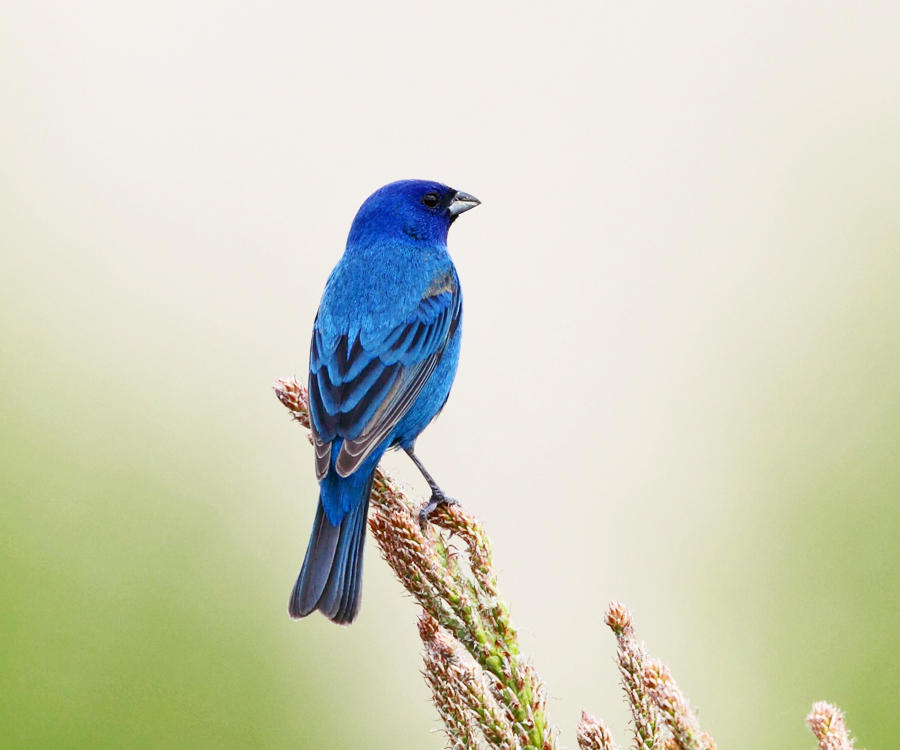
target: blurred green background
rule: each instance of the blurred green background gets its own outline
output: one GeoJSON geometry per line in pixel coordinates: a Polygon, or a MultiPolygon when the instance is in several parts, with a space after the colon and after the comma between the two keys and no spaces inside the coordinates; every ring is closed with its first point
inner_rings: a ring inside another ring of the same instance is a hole
{"type": "MultiPolygon", "coordinates": [[[[550,714],[570,748],[582,707],[608,719],[623,747],[628,723],[603,612],[612,597],[627,602],[652,653],[668,661],[721,748],[814,747],[802,720],[814,699],[837,701],[865,748],[890,748],[899,730],[900,532],[900,60],[897,3],[612,4],[606,3],[435,5],[116,3],[7,4],[0,13],[0,449],[0,745],[13,748],[162,747],[440,748],[444,742],[420,672],[414,606],[368,545],[362,615],[351,628],[286,618],[286,600],[306,544],[316,496],[309,445],[270,392],[274,377],[305,372],[310,322],[355,210],[372,189],[397,177],[432,177],[479,195],[484,205],[453,227],[451,243],[466,293],[465,344],[457,386],[446,411],[420,442],[420,453],[445,487],[478,514],[493,537],[500,576],[526,649],[550,687],[550,714]]],[[[424,488],[406,460],[391,455],[386,464],[417,492],[424,488]]]]}

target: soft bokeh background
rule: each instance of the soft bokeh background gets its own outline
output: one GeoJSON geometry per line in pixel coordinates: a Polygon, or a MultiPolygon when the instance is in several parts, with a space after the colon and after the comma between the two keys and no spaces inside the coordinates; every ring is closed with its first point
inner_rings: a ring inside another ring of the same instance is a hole
{"type": "MultiPolygon", "coordinates": [[[[466,293],[464,352],[449,408],[420,441],[420,453],[444,486],[477,513],[493,536],[502,581],[525,644],[552,692],[551,715],[569,748],[582,707],[607,718],[624,746],[628,722],[602,612],[611,597],[626,601],[653,653],[667,660],[722,748],[814,747],[802,721],[814,699],[835,700],[866,747],[892,747],[900,727],[900,502],[900,57],[897,3],[580,3],[430,4],[115,2],[6,3],[0,13],[0,551],[0,729],[3,747],[441,748],[442,738],[420,674],[414,609],[369,543],[362,617],[352,628],[286,618],[286,598],[305,548],[316,496],[309,445],[269,390],[274,377],[305,372],[309,332],[320,292],[360,202],[381,183],[408,176],[433,177],[480,196],[484,205],[455,224],[450,240],[466,293]]],[[[392,455],[387,465],[420,492],[424,487],[407,461],[392,455]]]]}

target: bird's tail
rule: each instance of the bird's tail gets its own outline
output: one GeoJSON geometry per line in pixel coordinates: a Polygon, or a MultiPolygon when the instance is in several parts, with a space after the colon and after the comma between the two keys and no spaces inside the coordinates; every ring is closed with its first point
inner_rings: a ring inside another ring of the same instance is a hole
{"type": "Polygon", "coordinates": [[[363,548],[366,534],[366,520],[374,469],[366,476],[353,475],[342,479],[333,468],[321,482],[319,503],[306,555],[289,601],[289,613],[292,618],[301,618],[318,609],[334,623],[348,624],[354,620],[358,612],[360,603],[363,548]],[[344,515],[336,525],[331,524],[325,507],[345,509],[344,515]]]}

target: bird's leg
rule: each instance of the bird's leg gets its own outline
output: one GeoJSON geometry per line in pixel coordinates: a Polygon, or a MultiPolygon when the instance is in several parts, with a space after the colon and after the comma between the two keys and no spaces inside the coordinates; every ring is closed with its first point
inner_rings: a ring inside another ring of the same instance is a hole
{"type": "Polygon", "coordinates": [[[425,479],[429,486],[432,493],[430,499],[419,512],[419,520],[423,531],[430,516],[438,506],[443,504],[450,505],[458,504],[458,501],[446,495],[437,484],[433,478],[415,454],[412,446],[403,449],[411,459],[425,479]]]}

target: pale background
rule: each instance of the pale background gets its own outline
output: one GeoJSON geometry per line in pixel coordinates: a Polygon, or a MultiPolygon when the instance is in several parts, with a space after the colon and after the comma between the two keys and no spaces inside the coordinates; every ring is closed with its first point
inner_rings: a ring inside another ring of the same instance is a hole
{"type": "MultiPolygon", "coordinates": [[[[667,660],[722,748],[813,748],[802,720],[814,699],[831,698],[844,708],[863,745],[873,750],[896,745],[900,675],[900,301],[900,6],[895,3],[391,3],[6,3],[0,13],[0,597],[0,724],[4,747],[442,748],[443,741],[420,671],[414,606],[368,544],[362,614],[351,628],[287,619],[286,600],[306,544],[316,496],[310,447],[270,391],[274,377],[305,372],[309,326],[357,205],[378,185],[406,176],[438,179],[477,195],[484,204],[455,224],[449,241],[466,293],[465,332],[459,377],[446,411],[419,442],[421,456],[446,488],[479,516],[493,537],[502,582],[526,649],[551,689],[550,715],[570,749],[582,707],[608,719],[623,746],[628,723],[603,612],[612,597],[627,602],[652,652],[667,660]]],[[[404,456],[387,464],[421,493],[424,487],[404,456]]]]}

